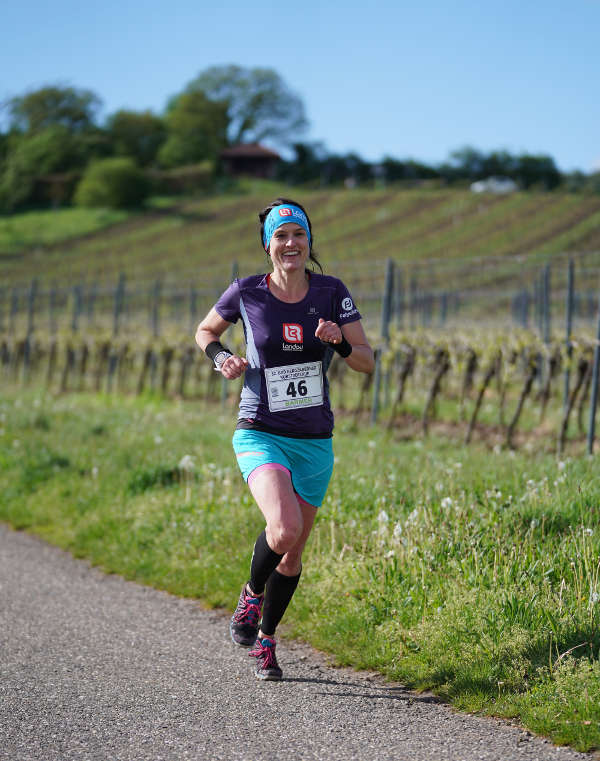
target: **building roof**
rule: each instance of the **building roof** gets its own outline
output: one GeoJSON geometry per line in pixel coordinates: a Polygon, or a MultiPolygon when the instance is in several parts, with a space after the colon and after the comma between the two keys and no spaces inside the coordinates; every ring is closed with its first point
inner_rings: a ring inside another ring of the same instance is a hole
{"type": "Polygon", "coordinates": [[[232,158],[238,157],[253,158],[270,158],[279,159],[280,155],[273,151],[264,147],[257,143],[250,143],[246,144],[239,144],[225,149],[220,153],[221,157],[232,158]]]}

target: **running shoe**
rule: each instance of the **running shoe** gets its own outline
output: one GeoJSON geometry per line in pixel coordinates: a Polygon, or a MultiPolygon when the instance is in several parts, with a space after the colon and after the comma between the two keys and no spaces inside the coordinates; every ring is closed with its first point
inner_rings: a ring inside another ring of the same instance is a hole
{"type": "Polygon", "coordinates": [[[265,680],[282,680],[282,671],[277,662],[275,652],[276,645],[275,640],[269,637],[264,637],[260,639],[257,638],[253,649],[249,651],[249,656],[256,657],[255,671],[255,675],[258,679],[265,680]]]}
{"type": "Polygon", "coordinates": [[[257,637],[264,595],[251,596],[247,591],[246,585],[244,583],[236,609],[230,621],[230,634],[234,644],[245,647],[251,647],[254,643],[257,637]]]}

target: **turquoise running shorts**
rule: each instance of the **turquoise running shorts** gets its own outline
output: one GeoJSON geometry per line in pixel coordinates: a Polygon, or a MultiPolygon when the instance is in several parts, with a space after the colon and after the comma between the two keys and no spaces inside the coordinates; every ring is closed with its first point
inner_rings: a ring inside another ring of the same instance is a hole
{"type": "Polygon", "coordinates": [[[290,474],[294,490],[303,500],[316,507],[321,505],[326,493],[333,469],[333,456],[332,439],[303,439],[287,437],[250,429],[237,429],[234,434],[232,442],[239,466],[245,481],[252,480],[253,471],[264,466],[284,467],[290,474]]]}

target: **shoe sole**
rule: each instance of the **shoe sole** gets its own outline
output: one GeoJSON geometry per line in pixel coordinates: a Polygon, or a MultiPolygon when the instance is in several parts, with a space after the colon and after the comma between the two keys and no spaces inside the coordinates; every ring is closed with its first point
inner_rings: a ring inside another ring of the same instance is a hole
{"type": "Polygon", "coordinates": [[[234,639],[234,635],[231,624],[230,625],[229,630],[231,639],[234,645],[239,646],[237,647],[249,648],[253,646],[255,641],[255,638],[250,642],[247,643],[239,642],[234,639]]]}
{"type": "Polygon", "coordinates": [[[281,681],[282,679],[282,675],[278,675],[260,674],[255,672],[255,677],[260,680],[263,681],[281,681]]]}

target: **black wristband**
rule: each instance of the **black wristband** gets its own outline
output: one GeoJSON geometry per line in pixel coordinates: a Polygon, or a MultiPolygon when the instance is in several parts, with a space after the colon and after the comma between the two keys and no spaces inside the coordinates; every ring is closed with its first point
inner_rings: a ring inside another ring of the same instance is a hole
{"type": "Polygon", "coordinates": [[[218,341],[213,341],[208,344],[205,349],[206,354],[213,362],[216,368],[220,367],[227,358],[233,354],[218,341]]]}
{"type": "Polygon", "coordinates": [[[343,335],[341,342],[337,344],[332,344],[333,349],[343,358],[347,358],[351,353],[353,349],[352,345],[351,345],[343,335]]]}

